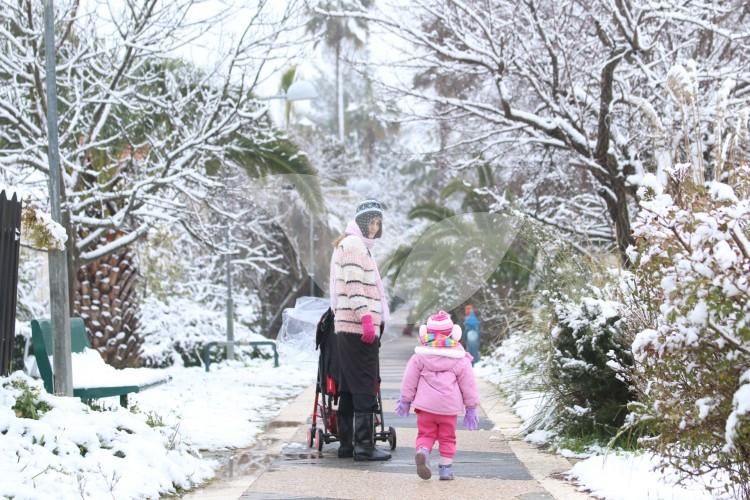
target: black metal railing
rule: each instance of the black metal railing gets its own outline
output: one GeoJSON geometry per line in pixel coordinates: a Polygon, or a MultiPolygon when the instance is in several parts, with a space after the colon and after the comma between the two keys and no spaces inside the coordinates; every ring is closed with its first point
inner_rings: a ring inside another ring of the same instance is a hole
{"type": "MultiPolygon", "coordinates": [[[[235,341],[231,342],[234,346],[272,347],[274,362],[274,367],[279,367],[279,356],[276,343],[277,342],[269,340],[270,341],[235,341]]],[[[211,362],[210,352],[213,347],[220,346],[225,346],[230,343],[226,341],[212,341],[204,345],[202,349],[202,358],[206,372],[208,373],[211,362]]]]}
{"type": "Polygon", "coordinates": [[[15,331],[15,327],[20,239],[21,211],[21,203],[16,194],[8,198],[5,191],[0,191],[0,376],[7,375],[11,369],[11,360],[15,331]]]}

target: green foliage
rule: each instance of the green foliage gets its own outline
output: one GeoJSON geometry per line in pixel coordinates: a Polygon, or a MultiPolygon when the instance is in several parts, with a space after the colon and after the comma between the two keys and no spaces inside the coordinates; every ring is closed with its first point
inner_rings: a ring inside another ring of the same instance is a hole
{"type": "Polygon", "coordinates": [[[21,380],[16,380],[10,383],[15,388],[20,390],[21,394],[17,397],[15,402],[12,408],[18,418],[24,418],[38,420],[44,413],[48,412],[51,408],[48,404],[40,399],[40,389],[37,387],[30,387],[27,382],[21,380]]]}
{"type": "Polygon", "coordinates": [[[290,182],[309,208],[314,211],[322,210],[324,204],[322,192],[316,171],[305,154],[301,152],[296,144],[287,139],[277,138],[261,143],[245,138],[240,138],[227,150],[227,160],[247,173],[251,178],[260,179],[267,176],[283,175],[284,179],[290,182]]]}
{"type": "Polygon", "coordinates": [[[435,202],[426,202],[415,206],[411,209],[408,215],[410,219],[420,219],[418,218],[429,220],[435,222],[439,222],[456,216],[454,211],[435,202]]]}
{"type": "Polygon", "coordinates": [[[146,241],[139,248],[139,268],[141,275],[140,285],[142,286],[144,296],[151,294],[155,296],[160,300],[165,302],[176,293],[173,286],[183,275],[185,271],[182,261],[171,257],[180,252],[176,240],[178,236],[168,228],[163,226],[148,233],[146,241]]]}
{"type": "Polygon", "coordinates": [[[22,211],[21,220],[21,231],[23,238],[27,244],[36,249],[43,250],[59,250],[64,247],[64,243],[57,239],[50,229],[51,219],[45,221],[45,216],[40,213],[38,208],[26,200],[25,200],[22,211]]]}
{"type": "Polygon", "coordinates": [[[545,394],[543,407],[530,427],[548,429],[567,439],[579,439],[585,441],[608,442],[612,445],[632,447],[636,440],[631,433],[621,433],[621,427],[628,417],[629,406],[637,397],[630,389],[628,372],[633,363],[631,344],[633,336],[632,327],[626,316],[633,307],[623,291],[623,283],[631,279],[627,273],[617,274],[600,263],[605,259],[584,257],[570,247],[541,244],[540,264],[534,272],[535,290],[520,298],[512,328],[515,334],[507,346],[520,353],[509,362],[523,373],[515,390],[522,391],[531,390],[545,394]]]}
{"type": "MultiPolygon", "coordinates": [[[[296,74],[296,67],[292,67],[284,72],[281,79],[280,88],[283,93],[286,94],[294,81],[296,74]]],[[[288,127],[290,120],[293,108],[293,103],[285,99],[285,122],[288,127]]]]}
{"type": "MultiPolygon", "coordinates": [[[[411,314],[419,318],[432,308],[457,309],[465,302],[481,303],[484,311],[483,320],[488,320],[482,331],[495,331],[495,325],[499,320],[500,299],[526,287],[531,277],[537,253],[536,232],[531,221],[509,210],[500,213],[490,210],[492,197],[489,193],[494,186],[493,170],[486,164],[481,164],[476,170],[477,186],[462,179],[454,179],[443,188],[440,201],[423,202],[414,206],[408,214],[411,219],[420,219],[432,223],[410,244],[401,246],[389,256],[383,267],[384,273],[390,275],[397,285],[397,295],[417,302],[411,314]],[[445,205],[447,198],[461,196],[462,215],[445,205]]],[[[420,164],[412,163],[405,168],[420,170],[420,164]]]]}
{"type": "Polygon", "coordinates": [[[628,405],[633,399],[626,379],[617,372],[623,372],[632,366],[633,360],[629,342],[622,327],[621,314],[622,304],[601,298],[603,294],[599,289],[591,288],[588,296],[579,301],[568,302],[564,296],[548,296],[553,313],[554,326],[551,333],[552,357],[549,367],[548,379],[555,402],[559,409],[558,418],[563,431],[577,435],[614,436],[625,420],[628,405]]]}
{"type": "Polygon", "coordinates": [[[147,416],[146,421],[147,425],[153,428],[158,427],[164,427],[165,425],[161,416],[159,416],[156,412],[150,411],[145,415],[147,416]]]}

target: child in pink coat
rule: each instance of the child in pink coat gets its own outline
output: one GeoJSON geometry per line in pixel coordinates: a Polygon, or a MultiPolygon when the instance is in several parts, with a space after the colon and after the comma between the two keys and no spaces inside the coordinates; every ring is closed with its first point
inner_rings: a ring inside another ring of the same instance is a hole
{"type": "Polygon", "coordinates": [[[420,345],[415,348],[415,353],[408,362],[402,382],[400,397],[395,413],[403,417],[407,416],[410,406],[414,405],[418,429],[415,460],[419,477],[428,480],[432,474],[428,460],[435,441],[439,442],[440,463],[439,474],[441,480],[453,480],[452,461],[456,451],[456,434],[457,416],[465,411],[464,428],[475,431],[478,427],[476,407],[480,402],[471,364],[472,356],[464,350],[459,342],[462,334],[460,326],[454,324],[447,312],[441,311],[429,318],[427,324],[420,326],[419,335],[420,345]]]}

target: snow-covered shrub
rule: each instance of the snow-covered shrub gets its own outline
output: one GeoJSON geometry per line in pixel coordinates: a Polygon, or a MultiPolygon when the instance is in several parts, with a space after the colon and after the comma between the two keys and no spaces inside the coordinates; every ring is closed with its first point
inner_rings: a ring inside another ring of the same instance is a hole
{"type": "Polygon", "coordinates": [[[746,496],[750,494],[750,283],[750,242],[747,237],[750,220],[750,200],[744,183],[737,184],[738,190],[717,181],[699,185],[686,178],[679,179],[677,170],[672,173],[673,189],[668,195],[654,182],[650,188],[642,188],[642,210],[635,224],[638,247],[632,251],[641,288],[651,291],[650,301],[661,304],[655,323],[638,334],[632,347],[639,364],[635,379],[642,393],[642,404],[637,405],[638,422],[647,422],[654,427],[656,438],[645,442],[687,476],[719,469],[728,471],[732,481],[746,496]]]}
{"type": "Polygon", "coordinates": [[[47,412],[52,408],[44,400],[40,398],[41,387],[34,385],[29,385],[29,383],[21,378],[10,381],[10,386],[21,391],[17,395],[14,404],[12,408],[18,418],[24,418],[38,420],[42,414],[47,412]]]}
{"type": "Polygon", "coordinates": [[[111,411],[94,411],[77,398],[57,397],[46,393],[40,381],[32,379],[18,371],[0,379],[0,468],[3,472],[0,482],[0,498],[157,498],[192,488],[213,476],[212,461],[202,459],[195,449],[176,439],[177,429],[173,426],[149,426],[149,416],[115,406],[111,411]]]}
{"type": "Polygon", "coordinates": [[[696,73],[674,67],[667,83],[681,111],[681,121],[662,131],[674,130],[674,137],[664,136],[655,154],[657,164],[656,175],[646,174],[639,190],[641,209],[633,226],[636,245],[628,251],[635,266],[638,288],[656,313],[646,328],[642,328],[632,344],[637,363],[633,375],[634,386],[641,394],[630,426],[649,425],[653,437],[641,442],[665,458],[663,466],[678,469],[684,480],[721,471],[728,479],[724,489],[750,499],[750,233],[750,178],[747,101],[730,94],[740,87],[730,79],[716,89],[707,109],[698,106],[696,73]],[[685,95],[677,81],[689,81],[692,94],[685,95]]]}
{"type": "Polygon", "coordinates": [[[552,299],[555,323],[551,333],[552,357],[549,367],[550,388],[561,411],[558,415],[561,424],[567,432],[579,435],[593,435],[613,436],[624,421],[627,412],[626,406],[634,398],[625,379],[619,374],[633,363],[629,340],[622,321],[623,303],[609,299],[607,290],[591,286],[585,291],[586,295],[577,300],[569,301],[559,298],[552,299]]]}
{"type": "Polygon", "coordinates": [[[509,350],[518,354],[508,361],[517,373],[512,384],[512,399],[521,401],[529,392],[543,395],[533,410],[536,414],[524,418],[529,431],[544,430],[568,437],[605,440],[616,435],[627,414],[627,406],[633,399],[625,375],[632,362],[630,344],[633,336],[629,319],[629,300],[623,292],[629,276],[625,271],[607,269],[596,259],[588,259],[569,249],[557,250],[553,253],[545,252],[543,264],[536,271],[537,291],[528,294],[524,322],[517,324],[510,338],[497,350],[501,352],[509,350]]]}

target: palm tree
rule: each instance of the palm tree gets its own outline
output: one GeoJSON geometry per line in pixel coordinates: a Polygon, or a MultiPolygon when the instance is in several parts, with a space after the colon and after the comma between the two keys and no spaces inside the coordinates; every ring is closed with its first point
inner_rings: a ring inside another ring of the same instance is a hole
{"type": "MultiPolygon", "coordinates": [[[[74,285],[73,312],[84,318],[91,343],[108,363],[119,368],[138,365],[142,339],[138,333],[139,299],[135,283],[139,275],[137,253],[131,245],[93,261],[77,265],[74,285]]],[[[248,129],[239,131],[225,142],[219,157],[205,162],[206,174],[217,174],[221,166],[243,170],[251,177],[256,178],[273,175],[284,175],[310,209],[316,212],[323,207],[323,197],[314,169],[307,158],[295,144],[274,129],[267,118],[263,117],[249,125],[248,129]]],[[[105,182],[99,189],[116,189],[126,178],[128,168],[141,168],[141,158],[147,156],[144,151],[135,151],[127,144],[118,144],[111,149],[89,157],[90,171],[97,175],[82,176],[82,181],[93,187],[105,182]],[[123,160],[113,170],[110,158],[115,154],[123,160]],[[115,176],[124,179],[119,182],[115,176]]],[[[127,116],[123,120],[131,119],[138,125],[133,127],[134,135],[140,133],[141,129],[162,122],[159,116],[150,116],[147,121],[127,116]]],[[[118,207],[104,204],[90,209],[99,211],[88,215],[101,218],[108,211],[116,212],[118,207]]],[[[124,235],[121,231],[110,231],[100,237],[100,245],[104,245],[124,235]]],[[[85,238],[88,234],[81,228],[79,238],[85,238]]],[[[167,62],[163,64],[183,64],[167,62]]],[[[199,106],[196,102],[196,113],[199,106]]]]}
{"type": "MultiPolygon", "coordinates": [[[[367,32],[368,27],[364,20],[335,17],[312,12],[310,20],[307,24],[307,31],[316,35],[323,35],[320,39],[330,48],[334,49],[335,63],[337,100],[336,109],[338,120],[339,141],[344,142],[345,133],[344,126],[344,104],[343,81],[342,52],[346,42],[351,42],[356,49],[363,48],[364,40],[361,34],[367,32]]],[[[323,11],[360,10],[369,9],[373,4],[372,0],[321,0],[316,7],[323,11]]]]}

